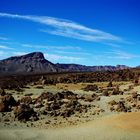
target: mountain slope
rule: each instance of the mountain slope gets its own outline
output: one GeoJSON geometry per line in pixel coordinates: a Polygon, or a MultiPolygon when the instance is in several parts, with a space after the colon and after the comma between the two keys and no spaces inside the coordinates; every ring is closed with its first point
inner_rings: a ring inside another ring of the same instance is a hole
{"type": "Polygon", "coordinates": [[[88,66],[76,64],[58,64],[57,62],[56,66],[61,69],[63,69],[67,71],[69,71],[73,72],[71,71],[82,72],[80,71],[85,72],[92,71],[90,72],[99,71],[112,71],[124,69],[127,69],[128,67],[124,65],[110,66],[88,66]]]}
{"type": "Polygon", "coordinates": [[[48,61],[44,58],[44,55],[40,52],[32,52],[34,53],[27,54],[27,55],[11,57],[0,61],[0,74],[16,74],[33,73],[38,73],[53,72],[57,72],[58,70],[58,68],[52,63],[48,61]]]}
{"type": "Polygon", "coordinates": [[[34,53],[25,54],[27,55],[17,56],[11,57],[0,61],[0,73],[1,75],[12,74],[34,74],[41,73],[58,72],[86,72],[103,71],[113,71],[123,69],[129,68],[128,67],[123,65],[111,66],[88,66],[76,64],[54,64],[49,61],[45,59],[43,53],[39,52],[32,52],[34,53]]]}

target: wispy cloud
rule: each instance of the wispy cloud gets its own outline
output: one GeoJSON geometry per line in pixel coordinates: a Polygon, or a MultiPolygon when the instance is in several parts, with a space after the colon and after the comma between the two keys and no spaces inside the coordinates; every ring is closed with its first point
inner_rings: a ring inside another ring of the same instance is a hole
{"type": "Polygon", "coordinates": [[[5,52],[0,50],[0,56],[4,54],[4,53],[5,52]]]}
{"type": "Polygon", "coordinates": [[[122,46],[120,44],[108,43],[104,43],[105,45],[110,46],[114,48],[120,48],[122,46]]]}
{"type": "Polygon", "coordinates": [[[68,45],[64,46],[58,46],[46,45],[42,45],[28,44],[20,44],[21,46],[31,48],[38,48],[51,49],[65,50],[81,50],[81,47],[77,46],[66,46],[68,45]]]}
{"type": "Polygon", "coordinates": [[[69,20],[57,18],[45,16],[41,16],[25,15],[20,15],[5,13],[0,13],[0,17],[15,18],[17,19],[30,20],[30,21],[39,23],[44,24],[54,29],[49,30],[51,29],[42,29],[39,31],[50,33],[50,34],[62,36],[71,38],[78,39],[86,41],[98,42],[109,41],[113,41],[122,42],[123,40],[123,39],[110,33],[105,32],[97,29],[93,29],[80,24],[69,20]]]}
{"type": "Polygon", "coordinates": [[[9,56],[9,52],[8,51],[0,50],[0,60],[3,59],[7,58],[9,56]]]}
{"type": "Polygon", "coordinates": [[[7,49],[11,50],[12,48],[9,47],[4,45],[0,45],[0,49],[7,49]]]}
{"type": "Polygon", "coordinates": [[[56,63],[57,62],[65,62],[72,63],[79,62],[77,61],[84,59],[79,57],[74,57],[61,55],[53,54],[45,53],[44,55],[47,60],[52,61],[56,63]]]}
{"type": "Polygon", "coordinates": [[[17,52],[12,52],[12,55],[17,56],[19,56],[24,55],[29,53],[25,52],[20,51],[22,52],[19,51],[17,52]]]}
{"type": "Polygon", "coordinates": [[[23,55],[28,54],[27,52],[19,51],[6,51],[0,50],[0,60],[3,59],[13,56],[19,56],[23,55]]]}
{"type": "Polygon", "coordinates": [[[112,50],[114,51],[106,52],[107,56],[107,58],[111,58],[112,60],[112,58],[119,59],[128,59],[139,58],[140,56],[140,55],[138,55],[126,52],[118,50],[112,50]]]}
{"type": "Polygon", "coordinates": [[[5,41],[9,39],[5,37],[1,37],[0,35],[0,40],[4,40],[5,41]]]}
{"type": "Polygon", "coordinates": [[[90,53],[84,52],[79,52],[75,51],[77,52],[64,51],[61,51],[57,50],[59,51],[54,51],[54,52],[62,54],[66,54],[79,55],[92,55],[90,53]]]}
{"type": "Polygon", "coordinates": [[[78,46],[57,46],[43,45],[28,44],[21,44],[21,46],[30,48],[39,49],[43,48],[44,49],[50,52],[51,51],[52,51],[58,54],[63,54],[78,55],[89,55],[91,54],[83,51],[82,52],[82,48],[78,46]]]}
{"type": "MultiPolygon", "coordinates": [[[[67,63],[65,62],[70,63],[75,63],[80,61],[86,58],[72,56],[60,55],[62,54],[58,55],[60,54],[50,53],[44,53],[44,57],[48,60],[54,63],[59,63],[57,62],[61,63],[59,62],[64,63],[64,62],[67,63]]],[[[21,51],[17,51],[13,52],[7,51],[8,52],[2,51],[0,49],[0,59],[4,59],[8,57],[15,56],[19,56],[24,55],[29,53],[27,52],[21,51]]]]}

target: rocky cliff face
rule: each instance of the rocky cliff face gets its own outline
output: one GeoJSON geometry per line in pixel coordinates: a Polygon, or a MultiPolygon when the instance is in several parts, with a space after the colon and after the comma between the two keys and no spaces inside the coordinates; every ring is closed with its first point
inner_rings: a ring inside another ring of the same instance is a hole
{"type": "Polygon", "coordinates": [[[40,73],[53,72],[57,72],[58,70],[58,69],[54,64],[50,62],[45,59],[43,54],[40,52],[32,52],[34,53],[27,54],[27,55],[11,57],[7,59],[3,60],[0,61],[0,73],[3,74],[16,74],[33,73],[40,73]]]}
{"type": "Polygon", "coordinates": [[[86,72],[91,71],[89,72],[100,71],[112,71],[124,69],[127,69],[128,67],[124,65],[110,66],[89,66],[74,64],[56,64],[57,67],[61,69],[66,69],[64,70],[69,71],[73,72],[71,71],[75,72],[74,71],[79,72],[83,71],[81,72],[86,72]]]}
{"type": "Polygon", "coordinates": [[[129,68],[128,67],[123,65],[111,66],[88,66],[76,64],[54,64],[45,59],[43,53],[39,52],[32,52],[34,53],[27,54],[27,55],[11,57],[0,61],[0,75],[11,74],[33,74],[42,73],[59,72],[65,71],[70,72],[86,72],[103,71],[113,71],[123,69],[129,68]]]}

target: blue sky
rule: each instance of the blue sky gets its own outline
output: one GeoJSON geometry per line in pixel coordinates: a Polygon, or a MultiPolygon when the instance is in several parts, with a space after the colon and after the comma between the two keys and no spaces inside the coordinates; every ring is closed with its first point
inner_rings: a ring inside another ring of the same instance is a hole
{"type": "Polygon", "coordinates": [[[0,59],[6,58],[10,56],[20,55],[32,52],[39,51],[44,53],[46,58],[52,62],[57,63],[74,63],[86,65],[113,65],[122,64],[130,66],[135,66],[140,65],[140,19],[140,0],[72,0],[68,1],[64,0],[29,0],[31,1],[23,0],[22,1],[16,0],[1,0],[0,3],[0,59]]]}

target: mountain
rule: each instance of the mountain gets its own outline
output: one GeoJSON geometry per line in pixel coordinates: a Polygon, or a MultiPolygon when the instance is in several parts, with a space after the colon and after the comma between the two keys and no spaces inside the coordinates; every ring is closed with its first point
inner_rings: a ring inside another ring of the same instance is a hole
{"type": "Polygon", "coordinates": [[[124,65],[110,66],[88,66],[76,64],[61,64],[57,63],[56,66],[61,69],[63,69],[67,71],[72,71],[70,72],[74,71],[72,72],[76,71],[77,72],[82,72],[80,71],[84,72],[93,71],[91,72],[98,71],[112,71],[124,69],[130,68],[124,65]]]}
{"type": "Polygon", "coordinates": [[[139,69],[140,67],[140,65],[137,65],[139,66],[135,67],[139,69]]]}
{"type": "Polygon", "coordinates": [[[27,55],[17,56],[11,57],[0,61],[0,75],[11,74],[34,74],[41,73],[58,72],[85,72],[102,71],[112,71],[116,70],[125,69],[129,67],[123,65],[111,66],[88,66],[76,64],[58,64],[60,63],[54,64],[49,61],[45,59],[43,53],[39,52],[32,52],[34,53],[25,54],[27,55]]]}
{"type": "Polygon", "coordinates": [[[33,73],[42,73],[53,72],[57,72],[58,70],[58,69],[55,64],[52,63],[45,59],[43,53],[39,52],[34,52],[26,55],[20,56],[16,56],[5,59],[0,61],[0,74],[16,74],[33,73]]]}

